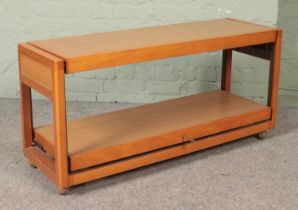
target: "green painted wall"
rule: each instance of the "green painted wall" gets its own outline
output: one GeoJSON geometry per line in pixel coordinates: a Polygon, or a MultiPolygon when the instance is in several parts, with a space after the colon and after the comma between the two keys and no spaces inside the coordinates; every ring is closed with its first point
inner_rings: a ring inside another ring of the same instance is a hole
{"type": "Polygon", "coordinates": [[[282,105],[298,106],[298,0],[280,0],[279,3],[278,26],[283,29],[283,46],[281,71],[280,84],[280,101],[282,105]]]}
{"type": "MultiPolygon", "coordinates": [[[[232,17],[272,26],[276,25],[278,14],[278,0],[253,0],[249,1],[239,0],[203,0],[199,1],[187,0],[127,0],[123,1],[107,0],[88,0],[84,1],[72,0],[59,1],[55,0],[45,0],[41,1],[25,0],[21,1],[1,0],[0,9],[0,69],[0,97],[19,97],[17,57],[17,43],[32,40],[36,40],[62,36],[115,30],[127,28],[131,28],[217,18],[232,17]]],[[[177,58],[125,66],[110,69],[72,75],[67,78],[67,100],[142,102],[140,103],[152,102],[218,88],[221,75],[221,55],[217,52],[207,54],[188,56],[177,58]]],[[[262,102],[266,102],[268,71],[268,62],[234,53],[235,61],[233,65],[233,92],[262,102]]],[[[295,94],[285,88],[295,88],[295,79],[291,76],[293,71],[288,70],[288,74],[283,75],[283,88],[282,94],[295,94]]],[[[33,98],[41,98],[37,94],[33,98]]]]}

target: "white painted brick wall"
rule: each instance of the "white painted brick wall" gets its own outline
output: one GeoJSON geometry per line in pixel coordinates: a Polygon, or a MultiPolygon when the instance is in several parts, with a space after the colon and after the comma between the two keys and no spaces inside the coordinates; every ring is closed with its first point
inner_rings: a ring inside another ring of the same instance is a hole
{"type": "MultiPolygon", "coordinates": [[[[96,32],[110,31],[127,28],[131,28],[217,18],[233,17],[269,25],[276,25],[278,10],[278,0],[253,0],[249,1],[243,0],[196,0],[124,0],[120,1],[112,0],[94,0],[76,1],[66,0],[62,1],[54,0],[24,0],[20,1],[6,0],[0,0],[0,97],[19,97],[17,58],[17,43],[31,40],[46,39],[56,37],[96,32]]],[[[67,77],[67,98],[71,100],[102,101],[151,102],[189,94],[219,87],[221,57],[219,53],[208,53],[210,54],[196,55],[131,65],[71,75],[67,77]]],[[[233,91],[263,102],[266,95],[267,85],[268,65],[264,62],[242,55],[234,54],[237,60],[234,64],[233,77],[233,91]]],[[[35,94],[34,98],[41,98],[35,94]]]]}

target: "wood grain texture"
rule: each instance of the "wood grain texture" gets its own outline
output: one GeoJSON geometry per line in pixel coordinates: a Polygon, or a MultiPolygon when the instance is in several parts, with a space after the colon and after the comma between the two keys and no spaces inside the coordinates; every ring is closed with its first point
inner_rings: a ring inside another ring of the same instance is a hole
{"type": "Polygon", "coordinates": [[[273,42],[275,39],[275,28],[229,19],[217,19],[219,20],[199,21],[195,22],[145,28],[93,34],[39,41],[28,42],[31,45],[64,59],[67,65],[66,69],[67,73],[72,73],[91,69],[116,66],[121,65],[145,61],[172,57],[218,50],[273,42]]]}
{"type": "Polygon", "coordinates": [[[25,55],[21,54],[19,60],[20,58],[21,73],[21,77],[22,81],[44,95],[50,98],[52,97],[52,70],[48,67],[35,60],[34,60],[29,57],[25,55]]]}
{"type": "Polygon", "coordinates": [[[24,153],[26,158],[35,166],[46,175],[49,179],[55,183],[57,183],[55,168],[54,160],[51,159],[44,154],[44,153],[32,146],[25,148],[24,153]]]}
{"type": "Polygon", "coordinates": [[[47,52],[43,50],[37,48],[27,43],[20,43],[18,46],[18,48],[19,54],[23,54],[31,58],[36,61],[37,61],[46,66],[52,69],[56,67],[54,66],[58,65],[59,68],[64,68],[64,64],[62,59],[47,52]]]}
{"type": "Polygon", "coordinates": [[[64,64],[63,60],[56,57],[50,54],[38,49],[27,44],[18,44],[19,57],[20,81],[23,83],[39,92],[43,95],[51,99],[52,98],[53,82],[52,72],[55,67],[56,66],[64,68],[64,64]]]}
{"type": "MultiPolygon", "coordinates": [[[[68,145],[72,171],[111,161],[156,149],[191,140],[195,138],[201,137],[257,122],[270,119],[270,108],[256,103],[238,96],[232,95],[223,91],[213,91],[204,93],[132,108],[70,121],[68,123],[68,145]]],[[[35,130],[37,141],[41,144],[46,141],[47,146],[55,146],[52,126],[43,126],[35,130]]]]}
{"type": "Polygon", "coordinates": [[[55,146],[55,162],[57,181],[59,189],[61,192],[65,189],[69,187],[68,178],[68,155],[67,132],[66,112],[65,91],[65,82],[64,67],[59,66],[57,62],[52,71],[53,75],[53,121],[54,121],[52,130],[53,138],[55,146]]]}
{"type": "Polygon", "coordinates": [[[220,134],[207,137],[194,142],[176,145],[169,148],[164,149],[152,152],[112,163],[79,172],[75,172],[71,174],[69,178],[70,184],[72,186],[101,178],[115,174],[127,171],[162,161],[205,149],[228,142],[245,137],[268,130],[270,127],[270,121],[260,123],[241,128],[231,131],[225,132],[220,134]]]}

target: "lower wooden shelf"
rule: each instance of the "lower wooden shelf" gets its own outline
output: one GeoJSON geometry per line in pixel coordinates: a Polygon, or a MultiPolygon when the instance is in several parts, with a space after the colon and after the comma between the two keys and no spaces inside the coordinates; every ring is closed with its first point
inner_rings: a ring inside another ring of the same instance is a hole
{"type": "MultiPolygon", "coordinates": [[[[68,154],[70,162],[70,170],[74,171],[125,158],[189,141],[206,136],[211,135],[271,119],[271,108],[241,97],[220,90],[212,91],[142,106],[112,112],[94,116],[68,121],[68,154]]],[[[35,130],[35,141],[39,144],[47,151],[50,156],[54,157],[54,134],[52,125],[38,127],[35,130]]]]}

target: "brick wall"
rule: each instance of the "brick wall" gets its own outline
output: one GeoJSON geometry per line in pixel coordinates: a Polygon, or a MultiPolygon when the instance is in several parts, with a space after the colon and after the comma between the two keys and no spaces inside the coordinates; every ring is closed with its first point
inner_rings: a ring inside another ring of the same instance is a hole
{"type": "MultiPolygon", "coordinates": [[[[32,40],[44,39],[55,37],[130,28],[217,18],[233,17],[273,26],[277,22],[278,6],[278,0],[267,0],[261,1],[255,0],[247,1],[225,0],[203,0],[199,1],[187,0],[174,0],[170,1],[160,0],[125,0],[121,1],[109,0],[64,1],[52,0],[25,0],[19,1],[1,0],[0,9],[0,97],[19,97],[16,43],[32,40]]],[[[189,56],[131,65],[104,70],[99,70],[67,76],[67,99],[72,100],[101,101],[150,102],[176,97],[219,87],[221,55],[216,52],[207,54],[189,56]]],[[[233,92],[261,101],[265,101],[267,90],[268,65],[266,62],[243,55],[235,54],[236,60],[233,71],[233,92]]],[[[41,98],[35,94],[34,98],[41,98]]]]}

